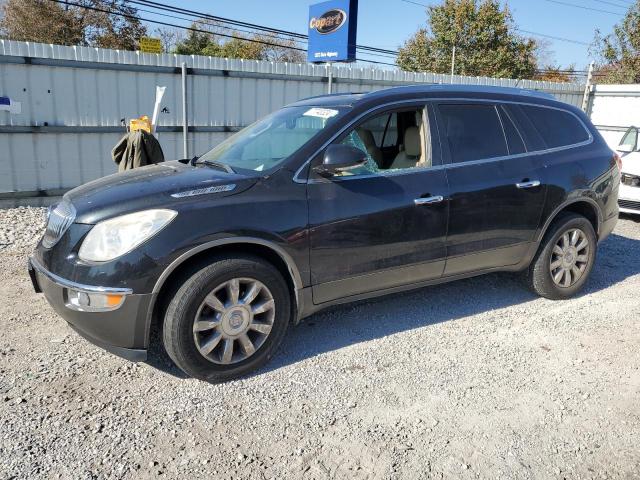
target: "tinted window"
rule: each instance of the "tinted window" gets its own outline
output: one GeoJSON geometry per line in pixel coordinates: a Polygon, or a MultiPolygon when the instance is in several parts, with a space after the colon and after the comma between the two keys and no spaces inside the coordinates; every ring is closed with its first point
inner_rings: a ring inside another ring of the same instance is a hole
{"type": "Polygon", "coordinates": [[[444,134],[447,140],[452,159],[454,163],[504,156],[508,155],[508,151],[503,130],[495,107],[491,105],[465,104],[440,104],[439,108],[443,122],[444,134]]]}
{"type": "Polygon", "coordinates": [[[507,140],[509,153],[511,155],[525,153],[526,149],[522,137],[518,131],[510,118],[503,109],[499,109],[500,115],[507,140]]]}
{"type": "Polygon", "coordinates": [[[544,140],[548,148],[553,148],[571,145],[585,141],[589,139],[589,135],[582,124],[575,116],[568,112],[556,109],[523,105],[521,108],[525,114],[531,121],[544,140]]]}

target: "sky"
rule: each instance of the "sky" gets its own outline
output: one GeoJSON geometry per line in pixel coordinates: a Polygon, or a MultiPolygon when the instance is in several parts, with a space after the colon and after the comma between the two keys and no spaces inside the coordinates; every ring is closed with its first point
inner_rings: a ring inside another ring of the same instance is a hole
{"type": "MultiPolygon", "coordinates": [[[[634,2],[626,0],[507,0],[516,24],[523,35],[537,37],[521,30],[568,39],[589,44],[593,41],[595,28],[605,33],[611,32],[614,25],[622,20],[627,6],[634,2]]],[[[416,0],[414,4],[406,0],[360,0],[357,39],[358,44],[395,50],[419,28],[425,25],[426,20],[425,7],[415,4],[436,5],[442,1],[416,0]]],[[[157,0],[165,3],[220,16],[302,33],[307,31],[308,6],[319,0],[157,0]]],[[[591,60],[588,45],[542,38],[548,45],[548,60],[564,67],[574,64],[579,70],[585,69],[591,60]]],[[[142,17],[152,18],[150,14],[139,12],[142,17]]],[[[164,18],[163,21],[174,22],[178,21],[164,18]]]]}

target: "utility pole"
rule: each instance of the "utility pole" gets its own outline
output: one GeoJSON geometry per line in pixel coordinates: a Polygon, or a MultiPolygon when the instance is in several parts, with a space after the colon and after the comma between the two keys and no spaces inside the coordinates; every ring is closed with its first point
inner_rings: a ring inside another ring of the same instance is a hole
{"type": "Polygon", "coordinates": [[[456,47],[454,44],[452,53],[451,70],[451,75],[452,77],[455,73],[455,63],[456,51],[456,47]]]}

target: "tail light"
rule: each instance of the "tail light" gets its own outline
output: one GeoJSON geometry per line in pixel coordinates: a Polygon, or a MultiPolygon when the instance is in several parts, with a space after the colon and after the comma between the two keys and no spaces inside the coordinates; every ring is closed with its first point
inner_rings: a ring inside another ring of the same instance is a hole
{"type": "Polygon", "coordinates": [[[617,166],[619,171],[623,170],[622,169],[622,161],[620,155],[616,152],[614,152],[613,155],[613,160],[617,166]]]}

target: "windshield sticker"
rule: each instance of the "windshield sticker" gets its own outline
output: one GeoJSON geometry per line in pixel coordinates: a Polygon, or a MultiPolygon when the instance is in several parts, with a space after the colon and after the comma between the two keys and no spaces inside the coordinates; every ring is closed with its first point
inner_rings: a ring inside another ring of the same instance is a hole
{"type": "Polygon", "coordinates": [[[314,107],[306,111],[303,115],[308,116],[326,119],[333,117],[339,113],[338,110],[314,107]]]}

